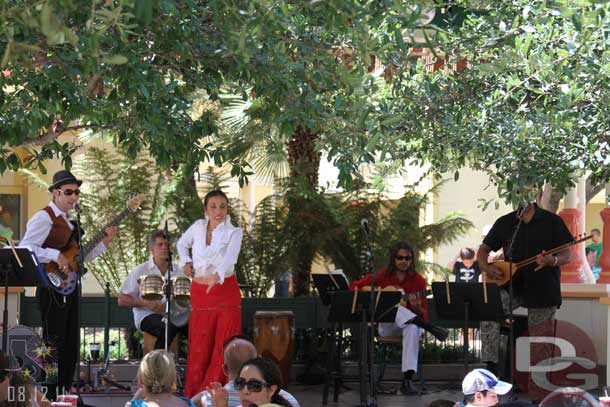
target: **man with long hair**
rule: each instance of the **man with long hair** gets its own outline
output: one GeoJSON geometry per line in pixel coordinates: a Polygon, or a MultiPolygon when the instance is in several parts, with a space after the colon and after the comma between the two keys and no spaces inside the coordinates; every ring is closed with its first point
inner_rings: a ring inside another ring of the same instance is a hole
{"type": "MultiPolygon", "coordinates": [[[[419,339],[421,335],[420,327],[429,331],[441,341],[446,339],[447,333],[445,329],[427,324],[427,302],[425,294],[426,284],[424,277],[415,270],[415,252],[407,242],[399,241],[391,247],[389,254],[389,261],[387,267],[379,270],[375,279],[375,287],[384,288],[392,285],[407,295],[407,301],[398,308],[394,323],[379,323],[378,331],[382,337],[393,336],[402,336],[402,363],[403,381],[401,387],[402,393],[409,394],[418,392],[412,384],[412,378],[417,369],[419,346],[419,339]]],[[[372,284],[373,277],[371,273],[359,280],[355,281],[351,284],[351,289],[356,291],[372,284]]]]}

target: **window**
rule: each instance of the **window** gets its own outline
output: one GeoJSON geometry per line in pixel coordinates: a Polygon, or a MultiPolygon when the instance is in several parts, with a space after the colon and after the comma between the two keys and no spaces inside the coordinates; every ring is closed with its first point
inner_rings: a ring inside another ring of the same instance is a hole
{"type": "Polygon", "coordinates": [[[22,197],[18,194],[8,194],[0,193],[0,236],[4,237],[8,237],[16,241],[21,240],[21,209],[22,197]]]}

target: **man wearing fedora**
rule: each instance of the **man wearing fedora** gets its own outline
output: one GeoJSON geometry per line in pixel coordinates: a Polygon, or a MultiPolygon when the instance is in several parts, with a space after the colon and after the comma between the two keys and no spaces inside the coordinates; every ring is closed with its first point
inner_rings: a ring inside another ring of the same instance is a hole
{"type": "MultiPolygon", "coordinates": [[[[20,245],[29,247],[37,257],[39,262],[44,264],[55,262],[62,271],[69,272],[69,260],[61,252],[76,245],[77,233],[73,233],[75,226],[68,214],[75,206],[79,199],[81,180],[78,180],[70,171],[62,170],[54,174],[52,184],[49,189],[53,196],[48,206],[37,212],[27,223],[25,235],[20,245]]],[[[44,339],[51,347],[55,348],[58,362],[58,392],[69,392],[73,380],[79,347],[78,340],[79,321],[78,320],[79,290],[74,290],[70,295],[63,295],[47,287],[38,287],[37,296],[42,319],[44,339]]],[[[116,227],[106,227],[104,240],[86,256],[85,260],[89,261],[100,255],[116,234],[116,227]]]]}

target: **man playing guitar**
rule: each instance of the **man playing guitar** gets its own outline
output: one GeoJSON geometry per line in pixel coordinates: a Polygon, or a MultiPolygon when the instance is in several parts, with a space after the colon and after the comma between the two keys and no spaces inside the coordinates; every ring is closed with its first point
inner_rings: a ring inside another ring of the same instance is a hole
{"type": "MultiPolygon", "coordinates": [[[[401,391],[406,394],[418,393],[412,383],[412,378],[417,369],[419,348],[420,328],[428,330],[438,339],[442,341],[446,339],[447,331],[439,327],[434,327],[427,323],[427,302],[425,294],[426,284],[424,277],[415,270],[415,263],[414,252],[410,245],[403,241],[398,241],[390,250],[390,258],[387,268],[378,271],[375,281],[375,287],[383,288],[390,286],[399,287],[407,296],[407,301],[404,306],[399,306],[394,323],[379,323],[378,329],[380,336],[402,336],[402,371],[404,376],[401,391]]],[[[355,291],[371,285],[373,276],[369,274],[361,279],[353,282],[350,288],[355,291]]]]}
{"type": "MultiPolygon", "coordinates": [[[[64,274],[70,272],[70,260],[60,253],[77,244],[76,239],[75,226],[68,215],[79,199],[81,180],[77,180],[70,171],[62,170],[54,174],[53,183],[48,189],[54,196],[49,205],[36,213],[27,223],[25,235],[20,245],[29,247],[43,264],[55,263],[64,274]]],[[[78,289],[67,295],[62,295],[48,287],[37,287],[37,297],[42,319],[44,341],[54,349],[58,362],[58,393],[69,392],[75,371],[79,345],[77,340],[79,327],[78,314],[79,296],[78,289]]],[[[117,233],[115,227],[106,227],[103,241],[89,253],[85,259],[89,261],[100,255],[117,233]]]]}
{"type": "MultiPolygon", "coordinates": [[[[513,309],[522,306],[528,309],[528,326],[531,335],[537,325],[541,327],[543,322],[554,319],[556,311],[561,304],[560,277],[560,266],[569,263],[571,259],[571,253],[569,247],[559,251],[553,249],[572,242],[573,237],[561,218],[554,213],[544,210],[532,202],[498,219],[486,236],[477,253],[478,263],[483,274],[489,279],[502,279],[507,277],[501,269],[488,261],[489,253],[503,248],[504,253],[508,253],[508,246],[521,217],[522,221],[514,243],[512,260],[513,264],[529,258],[535,258],[534,262],[519,269],[513,279],[514,297],[512,303],[513,309]],[[546,252],[557,252],[552,255],[546,252]]],[[[480,359],[488,364],[488,369],[495,373],[498,360],[500,323],[492,321],[481,321],[482,354],[480,359]]],[[[509,313],[509,297],[507,289],[499,289],[504,312],[509,313]]]]}

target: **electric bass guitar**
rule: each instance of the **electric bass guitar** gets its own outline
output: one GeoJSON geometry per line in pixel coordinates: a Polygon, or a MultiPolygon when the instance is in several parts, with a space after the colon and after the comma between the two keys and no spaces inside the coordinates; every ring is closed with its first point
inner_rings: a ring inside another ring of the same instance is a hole
{"type": "MultiPolygon", "coordinates": [[[[496,261],[489,264],[495,266],[504,272],[502,278],[493,278],[489,275],[485,275],[485,282],[493,282],[500,286],[502,286],[508,283],[510,278],[509,279],[510,262],[506,261],[496,261]]],[[[583,233],[580,238],[578,237],[573,241],[547,251],[545,251],[545,254],[554,254],[563,251],[568,248],[592,238],[592,235],[586,236],[583,233]]],[[[512,274],[514,275],[517,271],[525,266],[536,263],[536,255],[527,259],[512,264],[512,274]]]]}
{"type": "MultiPolygon", "coordinates": [[[[60,269],[57,263],[53,262],[48,263],[46,267],[46,274],[52,289],[58,293],[65,295],[69,295],[73,293],[76,288],[79,277],[82,273],[78,265],[80,261],[78,246],[74,245],[60,253],[67,258],[69,263],[68,267],[69,271],[64,271],[60,269]]],[[[104,228],[111,226],[116,226],[129,214],[137,211],[145,198],[145,194],[139,193],[127,201],[126,208],[113,218],[107,225],[88,241],[83,246],[83,254],[85,258],[105,237],[104,228]]]]}

